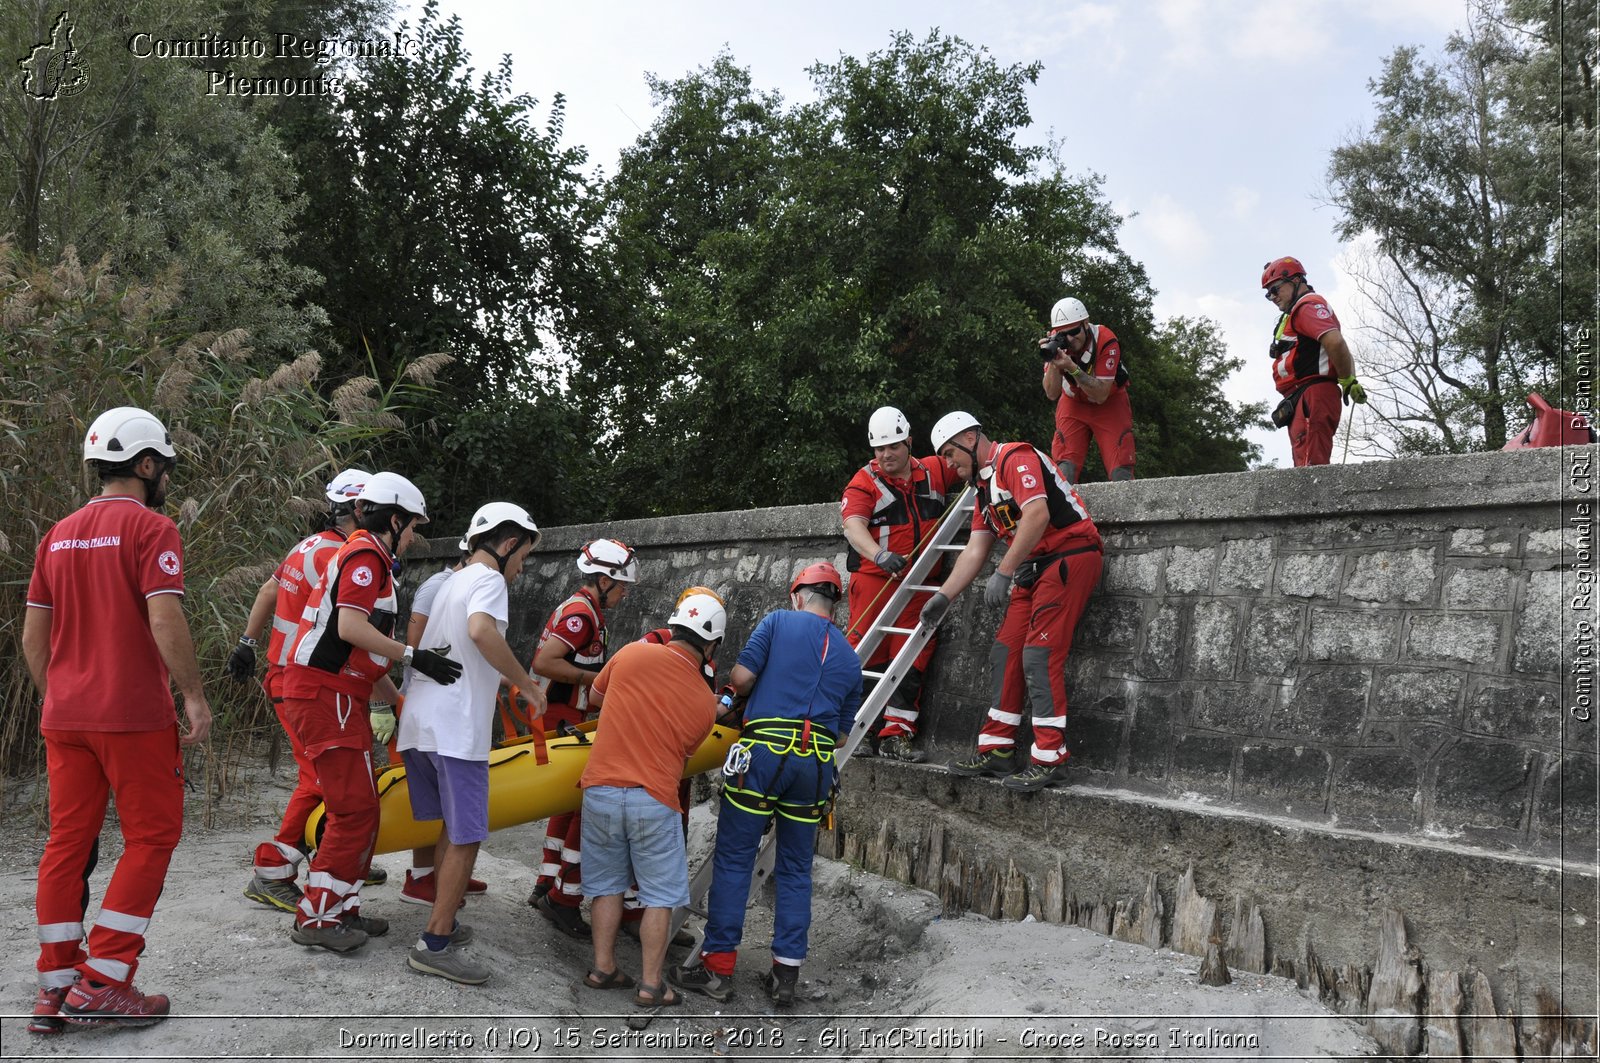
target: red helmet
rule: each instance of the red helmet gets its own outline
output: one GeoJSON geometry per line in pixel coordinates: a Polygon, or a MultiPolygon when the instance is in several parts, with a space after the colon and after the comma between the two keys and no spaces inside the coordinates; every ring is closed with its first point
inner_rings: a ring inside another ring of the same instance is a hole
{"type": "Polygon", "coordinates": [[[1274,260],[1265,265],[1262,277],[1261,285],[1264,290],[1277,281],[1284,280],[1297,276],[1304,277],[1306,272],[1303,266],[1297,258],[1285,256],[1274,260]]]}
{"type": "Polygon", "coordinates": [[[804,567],[795,577],[791,584],[790,593],[794,595],[802,586],[817,585],[831,586],[835,600],[842,595],[842,580],[835,566],[828,562],[821,562],[804,567]]]}

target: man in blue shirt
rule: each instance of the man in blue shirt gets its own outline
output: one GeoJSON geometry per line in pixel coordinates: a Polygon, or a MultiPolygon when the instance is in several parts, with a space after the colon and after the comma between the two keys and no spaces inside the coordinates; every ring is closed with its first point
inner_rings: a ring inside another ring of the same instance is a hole
{"type": "Polygon", "coordinates": [[[742,734],[726,765],[701,963],[669,973],[674,984],[724,1002],[732,996],[732,979],[757,853],[769,821],[776,815],[775,905],[772,970],[762,978],[762,985],[777,1004],[792,1005],[800,966],[806,956],[811,915],[811,870],[816,829],[830,802],[835,775],[834,744],[852,730],[862,694],[861,661],[831,617],[843,590],[835,566],[825,562],[803,568],[791,584],[791,609],[775,611],[763,619],[742,650],[730,679],[737,694],[748,695],[742,734]]]}

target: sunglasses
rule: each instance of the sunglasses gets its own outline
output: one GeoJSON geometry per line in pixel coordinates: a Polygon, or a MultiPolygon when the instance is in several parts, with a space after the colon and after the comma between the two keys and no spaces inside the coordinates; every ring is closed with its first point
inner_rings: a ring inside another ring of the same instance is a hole
{"type": "Polygon", "coordinates": [[[1277,294],[1279,289],[1290,283],[1288,280],[1281,280],[1268,286],[1265,291],[1265,297],[1269,300],[1274,300],[1277,294]]]}
{"type": "Polygon", "coordinates": [[[1085,327],[1082,323],[1073,327],[1058,331],[1055,335],[1068,338],[1075,338],[1084,332],[1085,327]]]}

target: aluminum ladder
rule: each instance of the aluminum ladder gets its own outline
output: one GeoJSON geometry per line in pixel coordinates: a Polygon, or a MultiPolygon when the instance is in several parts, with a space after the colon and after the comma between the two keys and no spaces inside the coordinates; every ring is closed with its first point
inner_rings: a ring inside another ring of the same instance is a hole
{"type": "MultiPolygon", "coordinates": [[[[938,589],[926,581],[945,556],[963,549],[954,539],[970,525],[976,491],[969,485],[939,520],[926,544],[914,555],[894,590],[855,649],[860,659],[869,660],[886,635],[898,634],[907,638],[884,672],[863,668],[863,677],[878,680],[874,688],[863,700],[850,735],[835,751],[836,774],[842,771],[856,749],[874,727],[888,701],[903,680],[921,651],[934,636],[935,629],[919,621],[914,628],[893,626],[908,603],[918,593],[938,589]]],[[[668,932],[669,943],[692,915],[708,919],[707,904],[713,873],[713,859],[707,858],[698,869],[690,884],[690,904],[674,909],[668,932]]],[[[748,898],[753,896],[771,875],[775,862],[775,833],[770,829],[764,834],[753,872],[748,898]]],[[[697,961],[703,941],[703,931],[681,965],[688,968],[697,961]]]]}

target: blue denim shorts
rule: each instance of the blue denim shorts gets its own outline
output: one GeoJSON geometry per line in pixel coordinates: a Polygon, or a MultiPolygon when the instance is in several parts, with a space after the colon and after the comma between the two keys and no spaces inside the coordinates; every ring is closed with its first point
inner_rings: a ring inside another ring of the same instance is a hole
{"type": "Polygon", "coordinates": [[[471,761],[413,749],[400,751],[407,773],[408,789],[413,818],[419,822],[443,819],[449,840],[457,845],[484,841],[488,835],[488,761],[471,761]]]}
{"type": "Polygon", "coordinates": [[[599,786],[584,788],[582,811],[582,884],[585,897],[620,895],[636,885],[640,905],[647,908],[670,908],[688,904],[688,872],[681,812],[657,801],[644,788],[599,786]]]}

